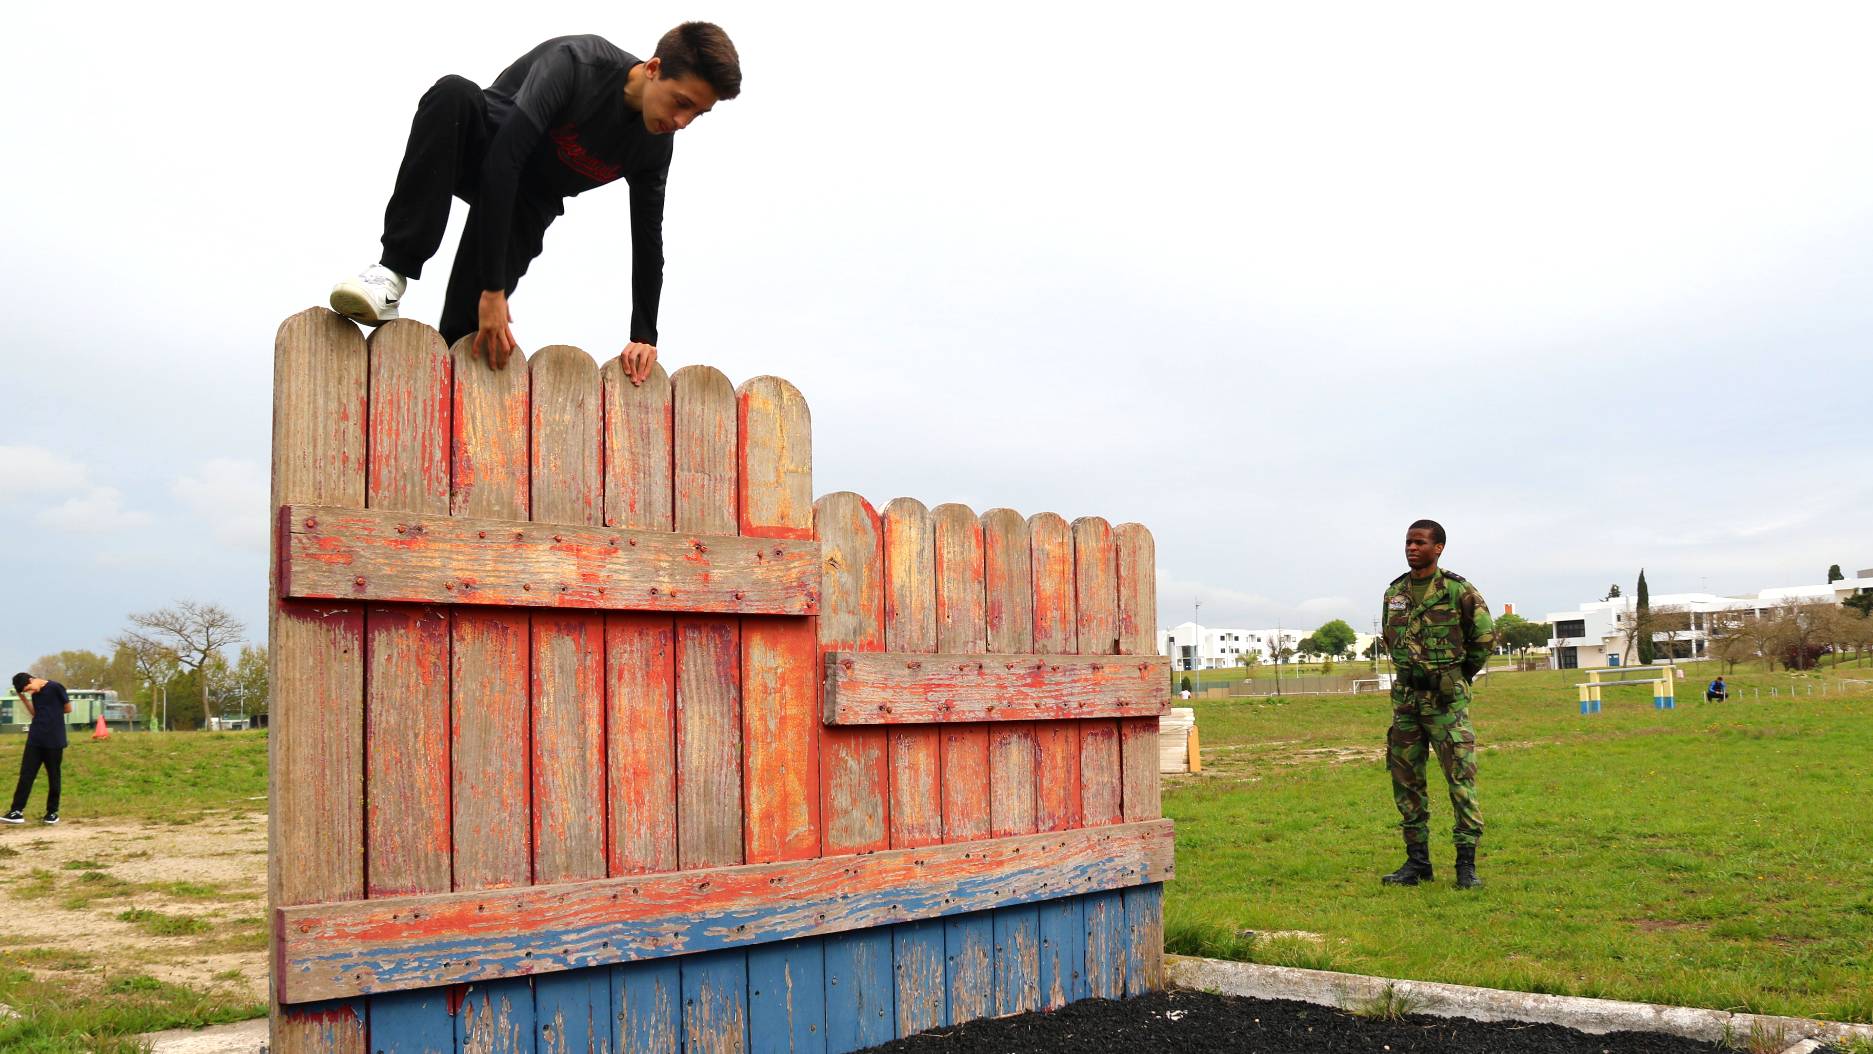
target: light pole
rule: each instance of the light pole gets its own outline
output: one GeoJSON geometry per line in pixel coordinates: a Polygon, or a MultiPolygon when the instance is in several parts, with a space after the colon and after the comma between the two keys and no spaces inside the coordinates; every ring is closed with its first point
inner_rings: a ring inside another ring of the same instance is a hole
{"type": "Polygon", "coordinates": [[[1193,648],[1191,656],[1190,669],[1195,670],[1198,665],[1201,642],[1200,615],[1201,601],[1193,598],[1193,648]]]}

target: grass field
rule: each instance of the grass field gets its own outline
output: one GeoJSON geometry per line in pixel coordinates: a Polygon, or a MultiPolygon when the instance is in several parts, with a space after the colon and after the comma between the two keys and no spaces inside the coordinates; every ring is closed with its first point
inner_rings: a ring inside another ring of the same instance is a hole
{"type": "MultiPolygon", "coordinates": [[[[265,812],[266,742],[264,733],[117,733],[101,744],[75,734],[65,757],[65,825],[0,828],[0,1001],[20,1016],[0,1020],[0,1051],[40,1054],[129,1053],[142,1049],[132,1037],[144,1032],[248,1019],[266,1014],[250,969],[226,967],[264,962],[263,892],[249,876],[204,882],[181,877],[207,870],[265,875],[252,850],[230,851],[237,818],[244,818],[241,845],[255,842],[253,814],[265,812]],[[185,984],[169,976],[180,973],[195,979],[185,984]]],[[[0,768],[10,792],[24,736],[0,736],[0,768]]],[[[33,820],[43,809],[43,775],[29,805],[33,820]]]]}
{"type": "Polygon", "coordinates": [[[1581,716],[1572,687],[1578,672],[1491,673],[1472,708],[1483,753],[1478,788],[1487,826],[1479,862],[1486,889],[1459,894],[1450,884],[1449,808],[1434,760],[1431,766],[1435,884],[1412,889],[1382,887],[1376,878],[1403,858],[1382,754],[1388,702],[1372,695],[1196,703],[1206,772],[1167,780],[1164,811],[1178,821],[1178,878],[1167,888],[1167,942],[1173,951],[1409,978],[1868,1022],[1873,1019],[1873,689],[1867,670],[1850,667],[1811,675],[1742,671],[1732,676],[1735,702],[1703,704],[1701,685],[1716,667],[1700,664],[1679,683],[1678,710],[1654,711],[1647,687],[1607,688],[1602,714],[1581,716]]]}

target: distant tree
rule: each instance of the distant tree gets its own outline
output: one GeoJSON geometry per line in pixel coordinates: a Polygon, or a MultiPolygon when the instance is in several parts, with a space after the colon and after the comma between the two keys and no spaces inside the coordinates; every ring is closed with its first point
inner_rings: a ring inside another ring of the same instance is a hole
{"type": "Polygon", "coordinates": [[[1314,635],[1309,635],[1298,642],[1294,650],[1304,662],[1311,661],[1312,657],[1321,653],[1321,648],[1314,635]]]}
{"type": "Polygon", "coordinates": [[[1237,664],[1247,670],[1252,670],[1261,662],[1260,652],[1250,647],[1241,651],[1237,656],[1237,664]]]}
{"type": "Polygon", "coordinates": [[[1873,615],[1873,589],[1859,589],[1851,596],[1842,601],[1843,606],[1857,611],[1864,615],[1873,615]]]}
{"type": "Polygon", "coordinates": [[[267,712],[268,703],[267,653],[265,648],[252,645],[243,645],[230,672],[228,690],[229,697],[236,705],[230,708],[251,716],[267,712]]]}
{"type": "Polygon", "coordinates": [[[218,604],[181,601],[176,606],[130,616],[131,627],[117,640],[127,643],[137,640],[167,648],[186,673],[197,670],[225,647],[243,640],[246,632],[244,625],[218,604]]]}
{"type": "Polygon", "coordinates": [[[1335,619],[1321,626],[1313,633],[1312,638],[1321,652],[1330,658],[1339,658],[1345,656],[1356,642],[1357,634],[1349,624],[1342,619],[1335,619]]]}
{"type": "Polygon", "coordinates": [[[1734,673],[1737,663],[1756,659],[1761,656],[1759,635],[1751,630],[1750,624],[1740,617],[1718,620],[1713,616],[1712,627],[1706,654],[1726,664],[1726,673],[1734,673]]]}
{"type": "Polygon", "coordinates": [[[1845,577],[1838,564],[1832,564],[1828,570],[1827,581],[1830,584],[1844,579],[1845,577]]]}
{"type": "Polygon", "coordinates": [[[1781,662],[1786,669],[1812,669],[1831,646],[1827,611],[1832,605],[1800,604],[1789,601],[1758,620],[1758,639],[1762,656],[1781,662]]]}
{"type": "Polygon", "coordinates": [[[1190,691],[1192,686],[1191,678],[1187,675],[1181,677],[1180,690],[1186,692],[1190,691]]]}
{"type": "Polygon", "coordinates": [[[1523,669],[1527,668],[1528,653],[1532,648],[1545,645],[1552,635],[1552,624],[1530,622],[1519,615],[1511,613],[1495,619],[1497,641],[1518,657],[1518,666],[1523,669]]]}
{"type": "Polygon", "coordinates": [[[138,682],[154,686],[166,685],[179,672],[179,664],[173,648],[138,634],[124,633],[112,639],[112,644],[118,653],[128,656],[138,682]]]}
{"type": "Polygon", "coordinates": [[[95,652],[82,649],[74,649],[43,656],[33,662],[28,668],[33,674],[58,682],[72,689],[106,688],[110,682],[111,660],[95,652]]]}
{"type": "Polygon", "coordinates": [[[1602,600],[1609,600],[1618,598],[1622,595],[1620,586],[1616,583],[1609,585],[1609,589],[1602,600]]]}
{"type": "Polygon", "coordinates": [[[1656,654],[1658,643],[1657,638],[1663,637],[1665,659],[1670,663],[1678,657],[1678,643],[1691,631],[1691,615],[1688,608],[1678,605],[1667,605],[1649,609],[1648,636],[1654,639],[1654,649],[1656,654]]]}
{"type": "Polygon", "coordinates": [[[1633,630],[1636,635],[1636,647],[1638,660],[1643,665],[1651,665],[1655,657],[1651,628],[1651,617],[1648,588],[1643,568],[1639,573],[1637,584],[1636,605],[1633,621],[1633,630]]]}

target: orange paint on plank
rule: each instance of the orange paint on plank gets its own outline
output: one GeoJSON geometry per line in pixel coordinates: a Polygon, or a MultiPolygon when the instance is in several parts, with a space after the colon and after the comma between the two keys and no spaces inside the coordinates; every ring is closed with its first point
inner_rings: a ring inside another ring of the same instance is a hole
{"type": "Polygon", "coordinates": [[[674,622],[665,615],[612,615],[606,621],[608,823],[608,873],[620,875],[673,870],[677,867],[674,622]]]}
{"type": "Polygon", "coordinates": [[[366,852],[370,896],[446,891],[451,887],[450,716],[449,674],[450,626],[446,612],[425,608],[375,606],[366,611],[366,852]]]}
{"type": "Polygon", "coordinates": [[[532,749],[534,880],[539,883],[602,877],[607,868],[603,809],[594,808],[606,789],[604,734],[604,629],[601,615],[540,614],[533,617],[532,634],[532,749]]]}
{"type": "Polygon", "coordinates": [[[816,633],[807,619],[749,620],[744,621],[742,677],[744,728],[743,741],[746,747],[746,858],[751,863],[816,856],[819,850],[818,720],[815,669],[817,656],[816,633]]]}
{"type": "MultiPolygon", "coordinates": [[[[880,517],[865,498],[847,491],[822,496],[814,505],[815,534],[821,548],[821,602],[818,629],[820,650],[878,651],[885,645],[883,560],[880,517]]],[[[866,852],[888,847],[890,794],[887,740],[883,731],[825,728],[820,741],[822,853],[866,852]]]]}
{"type": "Polygon", "coordinates": [[[904,727],[889,729],[890,844],[894,849],[936,844],[943,841],[943,823],[941,777],[941,730],[936,727],[904,727]]]}

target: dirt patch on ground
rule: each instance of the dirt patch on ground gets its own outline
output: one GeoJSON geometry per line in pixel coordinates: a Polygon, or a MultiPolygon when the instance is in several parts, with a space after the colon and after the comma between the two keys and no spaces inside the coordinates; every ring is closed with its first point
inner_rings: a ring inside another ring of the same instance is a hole
{"type": "Polygon", "coordinates": [[[257,813],[177,825],[73,820],[50,828],[36,823],[0,827],[0,955],[40,975],[54,974],[68,983],[102,985],[108,977],[139,973],[199,990],[223,989],[266,998],[266,815],[257,813]]]}
{"type": "Polygon", "coordinates": [[[927,1052],[931,1054],[995,1054],[1061,1051],[1126,1054],[1148,1051],[1240,1051],[1261,1054],[1316,1054],[1328,1051],[1388,1052],[1408,1054],[1715,1054],[1721,1047],[1671,1036],[1632,1032],[1592,1035],[1554,1025],[1413,1016],[1390,1020],[1361,1017],[1343,1011],[1299,1002],[1252,999],[1178,990],[1124,1001],[1086,1000],[1050,1013],[1031,1013],[928,1032],[872,1049],[882,1052],[927,1052]]]}

